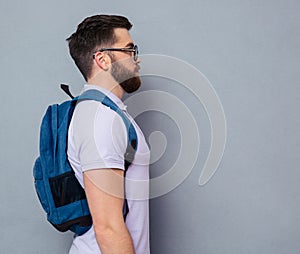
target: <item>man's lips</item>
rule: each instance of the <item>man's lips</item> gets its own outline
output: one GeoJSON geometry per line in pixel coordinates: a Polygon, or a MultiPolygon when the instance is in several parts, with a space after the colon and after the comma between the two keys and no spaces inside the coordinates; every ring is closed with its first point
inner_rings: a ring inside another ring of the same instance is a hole
{"type": "Polygon", "coordinates": [[[135,69],[136,72],[139,72],[140,68],[138,65],[135,69]]]}

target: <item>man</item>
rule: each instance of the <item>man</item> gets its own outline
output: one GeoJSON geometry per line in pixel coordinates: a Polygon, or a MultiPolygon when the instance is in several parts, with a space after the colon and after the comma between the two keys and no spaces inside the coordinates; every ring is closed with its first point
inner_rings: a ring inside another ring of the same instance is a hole
{"type": "Polygon", "coordinates": [[[79,237],[75,235],[69,254],[106,254],[110,253],[121,254],[149,254],[149,220],[148,201],[149,159],[149,150],[144,137],[139,127],[127,112],[126,107],[121,100],[125,92],[130,93],[135,91],[141,86],[141,81],[138,76],[140,59],[138,57],[137,49],[129,33],[132,26],[126,17],[111,15],[96,15],[87,18],[79,24],[76,32],[67,39],[71,56],[87,82],[83,90],[97,89],[113,100],[132,122],[138,137],[138,145],[134,159],[128,169],[124,180],[124,157],[128,140],[126,127],[121,117],[114,111],[99,102],[90,100],[80,102],[76,107],[70,124],[68,136],[68,157],[77,178],[85,190],[94,226],[87,232],[79,237]],[[123,216],[124,194],[127,199],[129,210],[125,222],[123,216]],[[139,198],[135,198],[137,193],[144,193],[139,198]]]}

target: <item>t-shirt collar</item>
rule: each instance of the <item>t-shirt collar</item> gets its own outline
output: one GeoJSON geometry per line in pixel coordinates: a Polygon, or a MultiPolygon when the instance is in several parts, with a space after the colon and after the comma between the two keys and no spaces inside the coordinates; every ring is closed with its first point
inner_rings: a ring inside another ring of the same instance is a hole
{"type": "Polygon", "coordinates": [[[115,95],[115,94],[108,90],[99,86],[89,84],[85,84],[82,92],[92,89],[96,89],[100,91],[110,98],[112,101],[116,103],[118,107],[122,110],[126,110],[127,107],[120,98],[115,95]]]}

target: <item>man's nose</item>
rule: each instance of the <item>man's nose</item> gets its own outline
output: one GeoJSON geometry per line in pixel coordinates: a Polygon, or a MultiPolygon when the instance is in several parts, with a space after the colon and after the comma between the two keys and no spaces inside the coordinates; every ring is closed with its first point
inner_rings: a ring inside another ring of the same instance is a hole
{"type": "Polygon", "coordinates": [[[137,64],[138,64],[142,61],[141,60],[140,56],[138,56],[136,61],[134,62],[137,64]]]}

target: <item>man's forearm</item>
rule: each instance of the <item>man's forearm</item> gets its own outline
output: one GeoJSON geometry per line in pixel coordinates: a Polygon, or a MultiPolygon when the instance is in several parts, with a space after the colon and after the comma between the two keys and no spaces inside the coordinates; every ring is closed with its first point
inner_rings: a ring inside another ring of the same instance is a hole
{"type": "Polygon", "coordinates": [[[124,223],[119,229],[113,228],[108,228],[100,230],[95,229],[97,242],[101,250],[102,254],[135,254],[132,239],[129,232],[124,223]]]}

